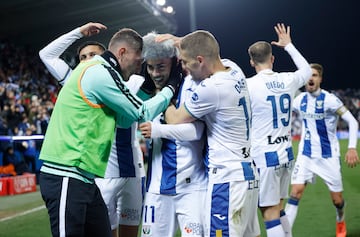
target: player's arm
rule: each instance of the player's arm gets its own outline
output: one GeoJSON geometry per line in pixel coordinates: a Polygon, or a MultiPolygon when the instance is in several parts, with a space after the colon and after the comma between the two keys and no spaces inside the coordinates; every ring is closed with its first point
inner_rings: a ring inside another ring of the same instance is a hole
{"type": "Polygon", "coordinates": [[[65,52],[68,47],[72,45],[75,41],[85,36],[89,36],[94,35],[99,33],[101,29],[106,29],[106,26],[99,23],[94,23],[90,22],[67,33],[59,37],[40,50],[39,53],[40,58],[45,65],[49,71],[58,81],[62,86],[71,73],[71,69],[67,63],[59,57],[65,52]]]}
{"type": "Polygon", "coordinates": [[[292,43],[292,41],[290,35],[290,26],[285,27],[285,25],[283,24],[277,24],[274,28],[278,36],[278,41],[272,41],[271,44],[280,47],[284,48],[289,54],[294,62],[298,69],[295,73],[298,76],[296,77],[301,79],[301,83],[299,86],[305,85],[308,80],[310,79],[312,72],[311,68],[308,62],[307,61],[300,53],[295,47],[292,43]]]}
{"type": "Polygon", "coordinates": [[[202,137],[204,129],[204,123],[199,121],[195,121],[191,123],[177,124],[160,124],[149,122],[141,123],[139,126],[142,135],[146,138],[160,138],[175,139],[181,141],[191,141],[198,140],[202,137]]]}
{"type": "Polygon", "coordinates": [[[82,33],[80,31],[80,27],[79,27],[61,36],[50,43],[39,51],[40,58],[46,67],[49,71],[58,81],[62,85],[63,85],[68,76],[71,74],[71,69],[67,63],[63,60],[60,57],[68,47],[74,43],[77,40],[83,37],[82,33]]]}
{"type": "Polygon", "coordinates": [[[168,124],[172,124],[187,123],[192,122],[196,120],[196,118],[192,116],[186,108],[184,104],[182,104],[177,110],[174,105],[170,105],[166,110],[165,115],[165,119],[168,124]]]}
{"type": "Polygon", "coordinates": [[[120,78],[117,86],[114,81],[114,80],[105,68],[101,70],[92,67],[87,69],[81,82],[81,86],[87,99],[93,103],[98,104],[104,104],[117,113],[117,125],[123,128],[129,128],[134,121],[147,121],[151,120],[160,113],[166,109],[174,93],[173,90],[166,86],[155,96],[146,101],[143,101],[129,90],[120,78]]]}
{"type": "Polygon", "coordinates": [[[357,143],[358,123],[354,116],[351,113],[345,106],[342,106],[335,112],[340,115],[342,119],[348,123],[349,131],[349,137],[348,150],[345,156],[345,160],[349,167],[354,167],[359,163],[359,159],[358,154],[356,149],[357,143]]]}

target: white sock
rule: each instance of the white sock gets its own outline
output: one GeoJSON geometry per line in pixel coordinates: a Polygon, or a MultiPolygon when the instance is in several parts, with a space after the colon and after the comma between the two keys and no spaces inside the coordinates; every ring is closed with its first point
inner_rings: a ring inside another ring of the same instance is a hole
{"type": "Polygon", "coordinates": [[[292,230],[287,216],[284,210],[281,210],[280,213],[280,221],[282,226],[285,233],[285,237],[292,237],[292,230]]]}
{"type": "Polygon", "coordinates": [[[280,219],[274,219],[276,220],[266,221],[264,222],[265,224],[266,229],[267,237],[285,237],[285,233],[281,224],[280,219]]]}
{"type": "Polygon", "coordinates": [[[285,207],[285,212],[291,228],[292,228],[297,215],[298,209],[298,204],[299,200],[295,198],[291,197],[288,201],[285,207]]]}

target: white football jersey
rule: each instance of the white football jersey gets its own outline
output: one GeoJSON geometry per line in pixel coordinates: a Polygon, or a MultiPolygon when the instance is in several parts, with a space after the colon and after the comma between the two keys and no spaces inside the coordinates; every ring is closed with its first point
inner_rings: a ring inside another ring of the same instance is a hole
{"type": "MultiPolygon", "coordinates": [[[[147,175],[147,192],[171,195],[198,190],[206,190],[207,184],[207,176],[205,164],[205,135],[200,140],[188,141],[181,141],[172,139],[160,138],[153,138],[150,144],[149,163],[147,175]]],[[[186,77],[182,86],[180,97],[180,104],[188,97],[191,96],[195,82],[188,77],[186,77]]],[[[163,114],[159,114],[153,121],[153,124],[157,123],[161,124],[165,123],[163,114]]],[[[196,130],[201,128],[196,126],[196,130]]]]}
{"type": "Polygon", "coordinates": [[[280,73],[274,72],[267,68],[251,78],[247,80],[250,95],[251,107],[253,115],[252,120],[252,133],[251,138],[252,144],[251,153],[255,161],[257,167],[270,167],[286,163],[293,159],[291,134],[292,101],[297,90],[305,84],[305,79],[298,77],[293,73],[280,73]]]}
{"type": "Polygon", "coordinates": [[[340,152],[339,145],[336,133],[337,124],[339,116],[336,112],[339,108],[343,107],[343,103],[334,95],[325,90],[321,90],[320,96],[314,97],[310,93],[304,92],[298,95],[294,101],[294,111],[300,114],[300,116],[303,120],[301,138],[299,145],[299,153],[311,158],[321,158],[340,157],[340,152]]]}
{"type": "Polygon", "coordinates": [[[308,63],[291,43],[284,48],[291,56],[294,62],[297,66],[298,70],[294,72],[283,72],[281,73],[275,72],[270,69],[265,69],[260,71],[253,77],[247,79],[247,83],[249,91],[251,104],[252,113],[251,154],[257,167],[271,167],[284,164],[294,159],[292,148],[291,128],[292,108],[293,100],[298,89],[305,85],[308,80],[311,76],[311,69],[308,63]]]}
{"type": "Polygon", "coordinates": [[[253,160],[250,156],[250,127],[251,111],[248,91],[244,74],[238,66],[229,60],[223,60],[223,64],[226,66],[230,65],[229,70],[225,71],[217,72],[210,77],[200,82],[190,98],[185,101],[185,106],[188,111],[193,117],[204,121],[207,127],[207,139],[209,147],[208,161],[209,171],[209,179],[213,179],[211,174],[216,173],[217,180],[211,180],[214,182],[225,182],[235,180],[241,181],[254,179],[254,173],[251,164],[253,160]]]}

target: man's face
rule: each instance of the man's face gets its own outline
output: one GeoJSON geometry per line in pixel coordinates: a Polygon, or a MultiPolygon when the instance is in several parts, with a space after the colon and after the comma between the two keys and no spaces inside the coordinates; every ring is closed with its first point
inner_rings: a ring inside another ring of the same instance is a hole
{"type": "Polygon", "coordinates": [[[169,78],[171,70],[172,62],[172,58],[164,58],[160,59],[150,59],[146,61],[147,65],[147,70],[157,89],[162,89],[166,84],[169,78]]]}
{"type": "Polygon", "coordinates": [[[322,82],[322,77],[320,76],[318,71],[312,68],[312,75],[311,77],[305,86],[307,91],[311,93],[317,91],[320,86],[321,80],[322,82]]]}
{"type": "Polygon", "coordinates": [[[126,47],[123,57],[121,61],[121,68],[124,75],[124,80],[127,81],[132,74],[139,74],[141,71],[141,66],[143,61],[142,57],[142,53],[140,49],[135,49],[128,47],[126,47]]]}
{"type": "Polygon", "coordinates": [[[80,62],[83,62],[89,60],[95,56],[95,55],[99,55],[103,53],[105,51],[102,48],[97,45],[88,45],[86,46],[80,50],[79,54],[79,58],[80,62]]]}
{"type": "Polygon", "coordinates": [[[193,58],[189,57],[186,51],[187,50],[181,50],[180,48],[180,56],[182,64],[183,69],[184,69],[189,72],[189,73],[192,77],[192,79],[196,81],[200,81],[206,78],[207,78],[202,69],[201,65],[199,61],[193,58]]]}

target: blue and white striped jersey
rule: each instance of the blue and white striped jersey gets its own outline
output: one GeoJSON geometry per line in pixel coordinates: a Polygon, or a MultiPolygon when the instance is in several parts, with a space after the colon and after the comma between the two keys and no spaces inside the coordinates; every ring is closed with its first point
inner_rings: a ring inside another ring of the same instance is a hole
{"type": "MultiPolygon", "coordinates": [[[[115,133],[114,141],[113,141],[105,174],[104,178],[113,178],[138,177],[145,177],[145,171],[144,167],[143,156],[137,135],[137,131],[138,123],[134,122],[130,128],[123,128],[117,127],[115,133]]],[[[129,81],[125,82],[126,85],[132,93],[136,94],[144,80],[144,78],[140,76],[136,75],[132,75],[129,81]]]]}
{"type": "Polygon", "coordinates": [[[270,167],[284,164],[294,159],[292,148],[291,129],[292,107],[293,100],[297,91],[306,84],[311,75],[311,68],[306,60],[291,43],[284,48],[291,56],[298,69],[294,72],[275,72],[270,69],[265,69],[260,71],[254,76],[247,79],[247,83],[249,91],[252,111],[251,155],[253,158],[257,167],[270,167]]]}
{"type": "Polygon", "coordinates": [[[339,109],[343,107],[342,101],[332,94],[327,91],[322,89],[320,95],[316,97],[312,96],[310,93],[304,92],[298,95],[294,101],[293,107],[295,112],[299,113],[303,121],[302,128],[301,139],[299,145],[299,154],[302,154],[311,158],[323,158],[340,157],[340,152],[339,145],[336,133],[337,124],[339,116],[336,112],[339,109]]]}
{"type": "Polygon", "coordinates": [[[208,78],[201,81],[190,98],[185,101],[185,107],[192,116],[205,122],[207,129],[207,139],[209,147],[209,156],[208,160],[209,172],[209,181],[221,183],[232,181],[237,181],[250,180],[254,179],[254,173],[251,166],[253,161],[250,155],[250,125],[251,113],[249,95],[245,77],[241,69],[234,63],[228,60],[223,60],[224,66],[230,66],[229,70],[217,72],[208,78]],[[211,175],[216,172],[216,179],[211,175]]]}
{"type": "MultiPolygon", "coordinates": [[[[200,140],[182,141],[173,139],[159,138],[153,138],[150,144],[151,148],[150,148],[147,177],[147,192],[170,195],[182,193],[188,193],[197,190],[206,190],[207,186],[207,177],[205,165],[205,136],[201,136],[200,140]]],[[[197,84],[188,77],[185,79],[181,89],[180,98],[180,103],[182,103],[186,98],[192,94],[193,88],[197,84]]],[[[165,123],[163,115],[162,113],[153,120],[153,125],[165,123]]],[[[203,126],[198,126],[194,123],[197,133],[203,133],[203,126]]],[[[183,126],[181,124],[171,126],[183,126]]],[[[154,125],[152,129],[156,129],[154,125]]]]}

